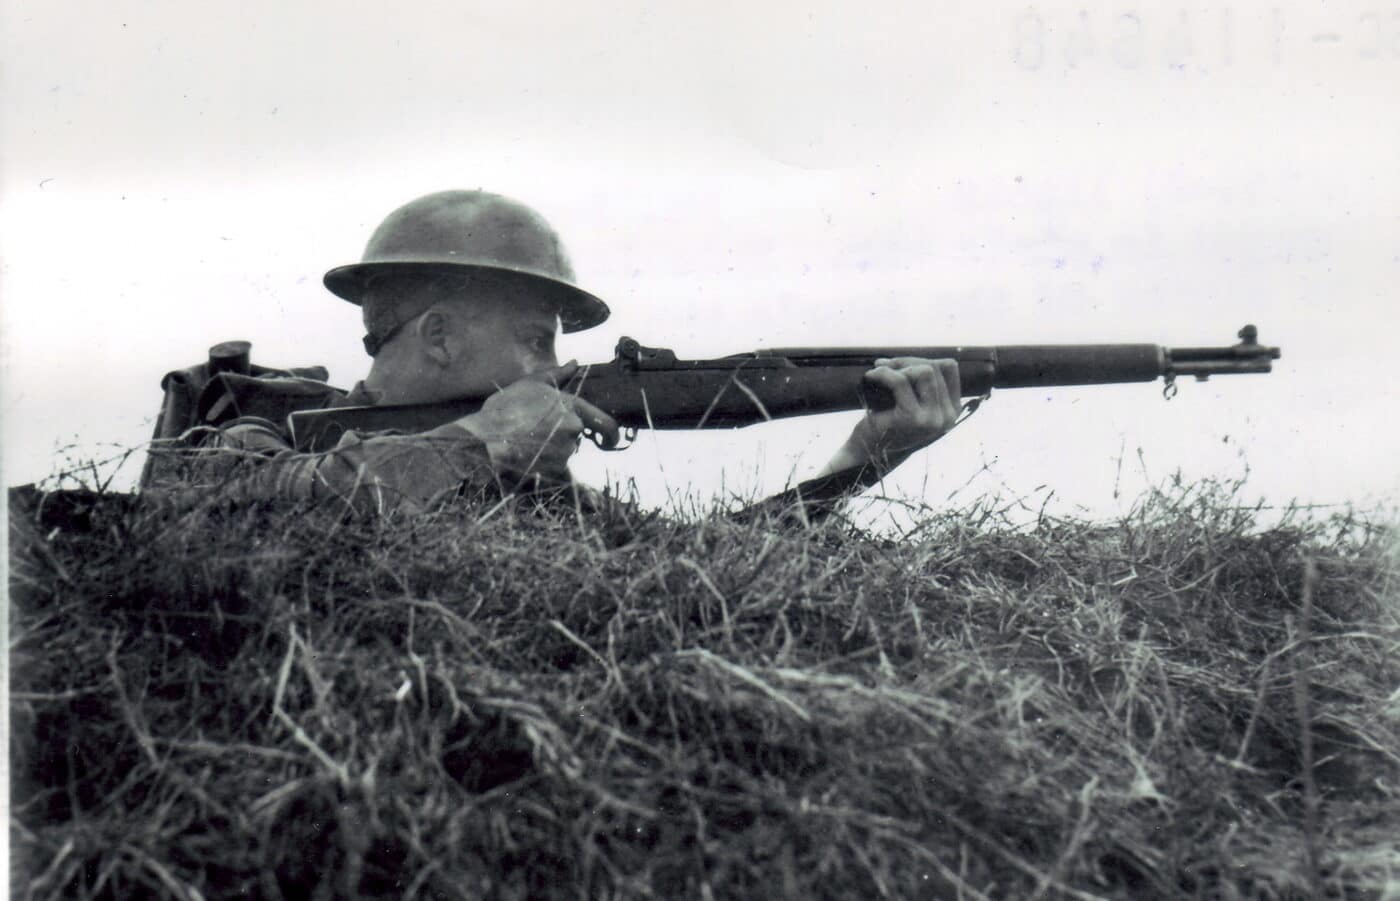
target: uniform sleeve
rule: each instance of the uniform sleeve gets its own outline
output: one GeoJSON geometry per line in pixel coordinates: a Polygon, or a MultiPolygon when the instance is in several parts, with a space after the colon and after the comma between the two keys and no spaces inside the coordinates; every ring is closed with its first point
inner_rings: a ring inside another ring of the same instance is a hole
{"type": "Polygon", "coordinates": [[[477,438],[453,423],[428,432],[410,435],[388,434],[363,437],[348,431],[333,449],[318,453],[296,452],[273,423],[248,417],[223,427],[198,453],[205,456],[200,481],[239,497],[276,498],[291,500],[338,499],[362,509],[419,511],[444,496],[500,488],[485,447],[477,438]]]}

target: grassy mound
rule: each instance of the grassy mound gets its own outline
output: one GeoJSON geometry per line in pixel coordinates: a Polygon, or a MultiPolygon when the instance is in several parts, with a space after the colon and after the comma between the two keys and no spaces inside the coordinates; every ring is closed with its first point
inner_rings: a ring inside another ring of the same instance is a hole
{"type": "Polygon", "coordinates": [[[1400,871],[1400,574],[1395,530],[1347,519],[1260,525],[1224,491],[1208,486],[1145,497],[1133,515],[1111,525],[1048,519],[1016,529],[981,507],[928,515],[917,533],[896,541],[831,524],[807,529],[710,517],[680,523],[615,506],[587,517],[565,508],[465,505],[415,517],[348,516],[334,510],[106,495],[11,493],[13,897],[338,898],[1379,897],[1400,871]]]}

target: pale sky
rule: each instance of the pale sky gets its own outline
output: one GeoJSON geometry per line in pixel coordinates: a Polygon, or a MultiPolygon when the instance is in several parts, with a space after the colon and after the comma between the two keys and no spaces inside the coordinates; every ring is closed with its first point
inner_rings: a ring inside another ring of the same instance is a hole
{"type": "MultiPolygon", "coordinates": [[[[250,339],[257,363],[284,366],[324,363],[346,388],[368,371],[357,310],[320,286],[324,270],[357,260],[372,229],[393,208],[431,190],[480,187],[514,196],[541,211],[563,235],[582,284],[613,306],[608,324],[560,342],[561,357],[601,362],[622,334],[698,357],[770,346],[1154,341],[1168,345],[1227,345],[1246,321],[1285,353],[1272,374],[1185,384],[1171,403],[1152,385],[997,393],[971,421],[904,466],[889,488],[937,504],[989,489],[1107,514],[1178,469],[1188,478],[1249,476],[1246,493],[1273,501],[1372,504],[1400,499],[1400,430],[1395,358],[1400,251],[1400,14],[1365,3],[1209,5],[865,3],[353,3],[4,2],[0,61],[0,284],[4,484],[30,482],[54,472],[58,447],[101,457],[149,438],[164,371],[200,361],[213,342],[250,339]]],[[[584,481],[633,478],[653,504],[676,492],[772,491],[819,468],[856,421],[852,413],[723,432],[647,435],[621,455],[584,448],[573,469],[584,481]]]]}

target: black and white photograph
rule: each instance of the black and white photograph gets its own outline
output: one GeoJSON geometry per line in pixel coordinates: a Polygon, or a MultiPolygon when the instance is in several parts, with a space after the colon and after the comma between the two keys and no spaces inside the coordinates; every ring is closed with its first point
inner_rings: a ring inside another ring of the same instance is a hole
{"type": "Polygon", "coordinates": [[[12,899],[1400,899],[1400,86],[1400,6],[1378,3],[790,2],[265,2],[4,0],[0,7],[0,470],[4,488],[6,864],[12,899]]]}

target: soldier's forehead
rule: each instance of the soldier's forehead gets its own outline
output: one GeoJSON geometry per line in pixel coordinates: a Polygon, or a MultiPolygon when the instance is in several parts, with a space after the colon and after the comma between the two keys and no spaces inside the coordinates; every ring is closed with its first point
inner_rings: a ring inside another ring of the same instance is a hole
{"type": "Polygon", "coordinates": [[[483,300],[493,301],[507,309],[537,311],[548,313],[556,312],[559,306],[557,295],[531,280],[487,276],[467,286],[467,293],[483,300]]]}
{"type": "Polygon", "coordinates": [[[498,317],[511,324],[537,326],[556,327],[559,320],[558,305],[545,298],[521,298],[503,299],[492,305],[498,317]]]}

